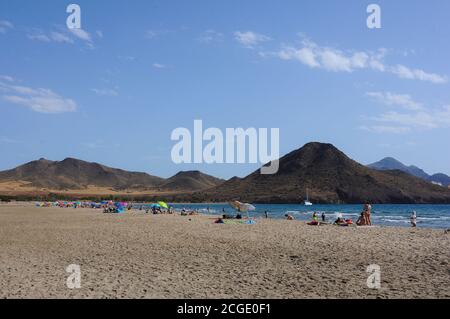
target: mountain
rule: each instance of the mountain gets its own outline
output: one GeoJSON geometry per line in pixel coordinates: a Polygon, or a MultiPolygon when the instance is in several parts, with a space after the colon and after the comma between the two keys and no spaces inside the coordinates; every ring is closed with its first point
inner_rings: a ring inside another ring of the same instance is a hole
{"type": "Polygon", "coordinates": [[[374,203],[450,203],[450,190],[437,186],[418,178],[397,170],[391,171],[381,171],[369,168],[351,159],[331,144],[315,143],[310,143],[286,155],[279,160],[279,169],[277,173],[272,175],[262,175],[259,170],[243,178],[235,177],[216,187],[202,194],[204,198],[217,201],[239,200],[251,202],[282,203],[301,203],[305,198],[306,191],[308,190],[310,199],[316,203],[362,203],[366,201],[374,203]]]}
{"type": "Polygon", "coordinates": [[[409,166],[405,165],[399,161],[391,157],[387,157],[373,164],[368,165],[368,167],[379,170],[399,170],[414,176],[421,178],[430,182],[438,183],[446,187],[450,186],[450,177],[442,173],[435,174],[431,176],[425,172],[421,169],[413,165],[409,166]]]}
{"type": "Polygon", "coordinates": [[[411,165],[412,166],[407,166],[402,163],[399,161],[391,157],[387,157],[383,159],[382,160],[372,164],[368,165],[368,167],[379,170],[399,170],[414,176],[427,180],[430,176],[425,172],[421,169],[415,166],[411,165]]]}
{"type": "Polygon", "coordinates": [[[190,191],[196,191],[208,189],[223,184],[224,180],[205,174],[199,171],[182,171],[164,181],[159,187],[163,190],[167,190],[190,191]]]}
{"type": "Polygon", "coordinates": [[[164,192],[189,192],[205,190],[218,185],[225,181],[198,171],[182,171],[167,179],[162,178],[139,172],[131,172],[119,169],[109,167],[96,163],[92,163],[72,158],[67,158],[62,161],[52,161],[43,159],[30,162],[13,169],[0,172],[0,183],[17,182],[27,182],[27,186],[33,187],[37,189],[46,189],[54,191],[71,190],[81,190],[94,187],[110,189],[116,191],[148,191],[149,193],[164,192]]]}
{"type": "Polygon", "coordinates": [[[165,179],[144,173],[126,171],[71,158],[60,161],[53,161],[42,159],[25,164],[13,169],[0,172],[0,185],[6,194],[21,193],[33,193],[31,186],[40,191],[49,192],[71,191],[78,196],[85,194],[97,194],[102,195],[125,191],[129,194],[160,196],[168,193],[173,200],[194,201],[222,201],[237,200],[260,203],[302,203],[308,191],[311,201],[315,203],[361,203],[367,201],[374,203],[450,203],[450,189],[435,185],[429,182],[398,170],[376,170],[357,163],[331,144],[317,143],[308,143],[303,147],[284,156],[279,161],[279,171],[272,175],[262,175],[259,170],[243,178],[234,177],[226,181],[221,180],[197,171],[180,172],[172,177],[165,179]],[[93,193],[96,188],[102,189],[100,193],[93,193]],[[25,188],[22,182],[27,182],[25,188]]]}
{"type": "Polygon", "coordinates": [[[67,158],[62,161],[52,161],[44,159],[33,161],[10,170],[0,172],[0,181],[22,181],[31,182],[31,186],[58,190],[69,189],[83,189],[89,186],[103,187],[107,187],[115,189],[131,189],[155,187],[165,181],[161,178],[144,173],[136,172],[130,172],[119,169],[112,168],[96,163],[92,163],[72,158],[67,158]]]}
{"type": "Polygon", "coordinates": [[[445,174],[441,173],[438,173],[431,176],[430,176],[428,180],[432,182],[438,183],[444,186],[449,187],[450,185],[450,177],[445,174]]]}

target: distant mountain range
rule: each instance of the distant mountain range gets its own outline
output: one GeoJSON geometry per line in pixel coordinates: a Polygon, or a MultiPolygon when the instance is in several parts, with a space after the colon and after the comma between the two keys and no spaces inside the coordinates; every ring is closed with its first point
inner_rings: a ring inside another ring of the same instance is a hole
{"type": "Polygon", "coordinates": [[[409,174],[434,183],[439,184],[446,187],[450,186],[450,177],[443,173],[439,173],[432,175],[427,174],[425,171],[413,165],[409,166],[405,165],[399,161],[391,157],[387,157],[377,162],[369,165],[368,167],[379,170],[399,170],[409,174]]]}
{"type": "Polygon", "coordinates": [[[131,172],[119,169],[112,168],[96,163],[92,163],[72,158],[67,158],[62,161],[52,161],[44,159],[33,161],[10,170],[0,172],[0,182],[27,182],[27,186],[31,186],[37,188],[43,188],[53,190],[82,190],[91,187],[108,188],[115,191],[127,190],[154,191],[197,191],[216,186],[224,181],[223,180],[195,171],[180,172],[171,178],[166,179],[139,172],[131,172]]]}
{"type": "Polygon", "coordinates": [[[71,194],[81,197],[85,194],[96,194],[103,196],[112,193],[130,196],[149,196],[158,197],[169,194],[172,201],[225,201],[236,200],[259,203],[302,203],[308,190],[310,200],[314,203],[362,203],[368,201],[372,203],[450,203],[450,189],[432,184],[423,178],[425,173],[418,168],[402,166],[391,159],[383,161],[397,168],[387,170],[387,164],[373,164],[374,169],[358,163],[330,144],[318,143],[310,143],[284,156],[279,161],[279,171],[272,175],[263,175],[258,170],[243,178],[234,177],[226,181],[210,176],[198,171],[181,172],[167,179],[162,178],[143,173],[126,171],[70,158],[60,161],[51,161],[43,159],[25,164],[14,169],[0,172],[0,186],[9,187],[9,195],[20,189],[31,187],[58,194],[69,194],[67,190],[74,190],[71,194]],[[421,178],[414,176],[411,172],[420,174],[421,178]],[[84,189],[92,192],[79,191],[84,189]]]}

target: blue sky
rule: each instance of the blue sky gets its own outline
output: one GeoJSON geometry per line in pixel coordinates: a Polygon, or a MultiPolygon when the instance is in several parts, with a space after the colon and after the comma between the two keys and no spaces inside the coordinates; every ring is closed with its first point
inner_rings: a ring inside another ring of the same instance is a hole
{"type": "Polygon", "coordinates": [[[205,127],[280,128],[280,152],[284,154],[310,141],[331,142],[354,159],[364,164],[376,161],[386,156],[393,156],[407,164],[418,165],[430,173],[441,172],[450,174],[450,151],[448,138],[450,134],[450,41],[450,3],[446,1],[205,1],[73,1],[81,6],[82,31],[72,32],[66,28],[66,7],[71,2],[59,1],[0,0],[0,151],[0,170],[42,157],[55,160],[73,157],[117,167],[168,177],[180,170],[197,169],[221,177],[244,176],[260,166],[252,164],[174,165],[169,153],[175,142],[170,140],[171,131],[178,127],[192,128],[194,119],[202,119],[205,127]],[[374,30],[366,27],[366,6],[371,3],[378,3],[382,10],[382,28],[374,30]]]}

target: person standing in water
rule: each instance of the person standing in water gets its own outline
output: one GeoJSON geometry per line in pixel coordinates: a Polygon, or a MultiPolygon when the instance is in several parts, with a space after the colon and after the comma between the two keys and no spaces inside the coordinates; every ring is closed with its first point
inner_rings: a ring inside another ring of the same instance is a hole
{"type": "Polygon", "coordinates": [[[321,214],[322,222],[326,222],[326,216],[324,212],[321,214]]]}
{"type": "Polygon", "coordinates": [[[268,212],[266,210],[265,212],[264,215],[265,213],[265,218],[268,219],[268,212]]]}
{"type": "Polygon", "coordinates": [[[367,202],[364,206],[363,212],[364,216],[364,223],[362,223],[366,226],[370,226],[372,225],[371,220],[371,208],[372,208],[370,204],[368,203],[367,202]]]}
{"type": "Polygon", "coordinates": [[[417,227],[417,218],[416,211],[413,211],[410,218],[411,224],[413,228],[417,227]]]}

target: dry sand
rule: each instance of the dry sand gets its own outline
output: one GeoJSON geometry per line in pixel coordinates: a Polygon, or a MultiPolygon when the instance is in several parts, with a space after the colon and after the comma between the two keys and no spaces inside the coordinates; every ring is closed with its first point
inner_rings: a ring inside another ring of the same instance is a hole
{"type": "Polygon", "coordinates": [[[256,225],[234,225],[214,224],[211,216],[146,215],[142,213],[128,213],[120,215],[103,214],[100,210],[82,209],[38,208],[27,205],[0,204],[0,298],[310,298],[450,298],[450,236],[441,230],[394,228],[351,228],[332,226],[313,227],[297,221],[271,220],[258,220],[256,225]],[[69,290],[65,284],[69,274],[64,271],[69,264],[79,264],[81,268],[81,289],[69,290]],[[381,268],[381,289],[369,289],[366,284],[367,276],[366,269],[369,264],[378,264],[381,268]]]}
{"type": "Polygon", "coordinates": [[[77,198],[91,196],[153,196],[176,195],[182,193],[190,193],[185,191],[162,191],[158,189],[140,190],[132,189],[118,190],[108,187],[101,187],[92,185],[88,185],[86,188],[80,189],[70,189],[66,190],[41,188],[32,186],[32,182],[22,181],[10,181],[6,182],[0,182],[0,195],[13,196],[28,196],[35,197],[38,195],[43,196],[51,194],[55,194],[69,196],[73,196],[77,198]]]}

